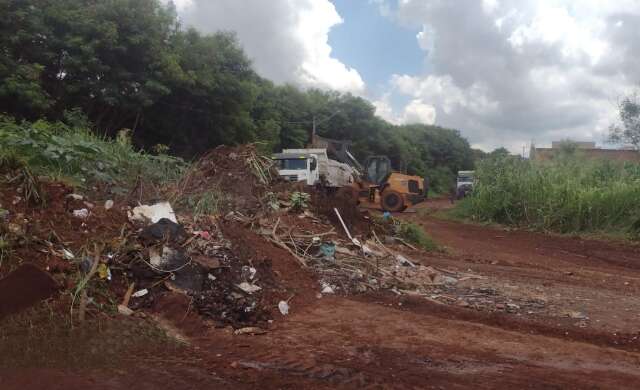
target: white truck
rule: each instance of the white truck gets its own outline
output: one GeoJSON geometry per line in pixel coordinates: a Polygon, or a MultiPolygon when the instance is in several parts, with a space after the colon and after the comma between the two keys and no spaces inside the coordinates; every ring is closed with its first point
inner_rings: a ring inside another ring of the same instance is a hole
{"type": "Polygon", "coordinates": [[[456,198],[461,199],[468,195],[473,189],[474,183],[474,177],[475,171],[458,171],[456,183],[456,198]]]}
{"type": "Polygon", "coordinates": [[[308,185],[312,186],[318,184],[322,184],[328,187],[339,188],[353,183],[354,179],[355,170],[348,165],[328,158],[326,149],[285,149],[280,153],[274,154],[272,157],[276,163],[280,176],[289,181],[296,182],[304,182],[308,185]]]}

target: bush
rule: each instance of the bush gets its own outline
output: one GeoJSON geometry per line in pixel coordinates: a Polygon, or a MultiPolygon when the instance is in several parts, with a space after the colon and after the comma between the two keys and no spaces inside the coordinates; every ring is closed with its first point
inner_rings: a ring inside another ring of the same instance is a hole
{"type": "Polygon", "coordinates": [[[419,226],[415,224],[411,223],[402,223],[399,228],[399,235],[404,239],[409,242],[426,250],[430,251],[434,251],[439,249],[437,244],[429,237],[426,234],[423,229],[419,226]]]}
{"type": "Polygon", "coordinates": [[[177,178],[187,165],[183,160],[165,155],[151,155],[135,150],[126,131],[121,131],[116,140],[111,140],[95,135],[80,118],[74,117],[70,125],[59,122],[54,123],[43,121],[18,123],[12,118],[0,115],[0,161],[18,159],[36,174],[68,179],[75,185],[86,186],[96,182],[107,182],[125,187],[133,183],[140,177],[155,183],[162,183],[177,178]]]}
{"type": "Polygon", "coordinates": [[[472,195],[460,203],[455,212],[476,220],[565,233],[580,232],[603,233],[625,233],[637,236],[640,223],[640,164],[615,162],[602,160],[588,160],[577,154],[567,154],[551,162],[537,162],[508,157],[484,160],[479,163],[476,172],[476,183],[472,195]]]}

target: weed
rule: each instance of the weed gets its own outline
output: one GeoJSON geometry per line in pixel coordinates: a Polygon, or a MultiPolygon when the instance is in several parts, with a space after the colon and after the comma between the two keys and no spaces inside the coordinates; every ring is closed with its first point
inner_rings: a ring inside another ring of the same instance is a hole
{"type": "Polygon", "coordinates": [[[307,193],[298,191],[294,191],[296,192],[291,193],[290,198],[291,206],[292,210],[296,211],[300,211],[304,209],[308,208],[309,203],[310,199],[310,195],[307,193]]]}
{"type": "Polygon", "coordinates": [[[434,251],[439,250],[439,247],[432,238],[429,237],[420,226],[412,223],[402,223],[399,227],[399,235],[407,241],[428,251],[434,251]]]}
{"type": "Polygon", "coordinates": [[[49,122],[43,121],[18,123],[11,118],[0,115],[0,161],[5,163],[18,156],[23,166],[28,167],[31,176],[38,175],[65,177],[74,184],[81,186],[87,186],[95,182],[108,182],[123,186],[133,183],[138,176],[155,183],[165,183],[178,178],[187,166],[183,160],[162,154],[150,155],[134,149],[127,131],[121,131],[115,140],[111,140],[97,136],[87,127],[77,127],[86,122],[76,118],[71,121],[72,126],[59,122],[49,122]]]}
{"type": "Polygon", "coordinates": [[[209,190],[201,193],[197,193],[187,197],[183,200],[178,200],[178,205],[186,207],[192,210],[193,215],[196,220],[202,216],[219,214],[224,208],[229,201],[228,197],[222,192],[218,190],[209,190]]]}
{"type": "Polygon", "coordinates": [[[562,233],[604,233],[608,234],[623,233],[633,235],[640,215],[640,163],[623,163],[601,160],[588,160],[577,154],[568,153],[551,162],[538,162],[510,158],[488,159],[479,163],[475,173],[477,181],[472,196],[460,202],[456,208],[455,214],[460,217],[466,217],[476,221],[496,223],[562,233]]]}

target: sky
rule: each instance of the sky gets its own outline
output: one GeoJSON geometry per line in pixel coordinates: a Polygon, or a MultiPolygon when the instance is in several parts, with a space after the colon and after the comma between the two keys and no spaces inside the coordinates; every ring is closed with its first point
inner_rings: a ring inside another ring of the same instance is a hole
{"type": "Polygon", "coordinates": [[[352,0],[174,0],[183,23],[206,33],[222,30],[234,30],[259,74],[278,83],[293,83],[303,88],[316,87],[352,93],[370,100],[376,106],[376,114],[393,123],[423,123],[458,129],[474,146],[488,151],[503,146],[515,153],[530,145],[547,146],[554,140],[571,139],[604,143],[610,125],[617,121],[617,101],[637,88],[640,78],[640,0],[634,0],[352,0]]]}

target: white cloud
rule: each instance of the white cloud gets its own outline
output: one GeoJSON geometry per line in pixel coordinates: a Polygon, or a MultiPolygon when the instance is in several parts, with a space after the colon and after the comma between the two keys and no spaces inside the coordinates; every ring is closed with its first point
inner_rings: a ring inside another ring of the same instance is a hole
{"type": "Polygon", "coordinates": [[[432,125],[435,121],[436,117],[436,112],[435,108],[431,105],[425,103],[420,99],[414,99],[405,107],[402,121],[405,123],[420,123],[432,125]]]}
{"type": "Polygon", "coordinates": [[[181,0],[177,4],[181,18],[188,25],[207,33],[223,30],[236,32],[240,42],[260,74],[278,83],[291,82],[307,87],[327,88],[358,94],[364,94],[365,85],[357,70],[349,67],[331,56],[331,47],[328,42],[328,35],[331,28],[343,22],[330,0],[272,0],[268,1],[256,0],[181,0]]]}
{"type": "Polygon", "coordinates": [[[503,145],[519,153],[523,145],[533,140],[540,145],[562,138],[589,139],[602,142],[609,126],[616,118],[615,101],[640,81],[640,28],[640,0],[609,2],[594,0],[486,0],[479,2],[424,0],[400,0],[394,20],[422,31],[416,37],[427,58],[429,73],[392,75],[384,101],[398,101],[397,97],[409,97],[410,101],[405,107],[395,108],[400,114],[394,115],[390,105],[377,107],[380,114],[402,122],[408,109],[417,101],[433,107],[436,124],[460,129],[473,145],[490,149],[503,145]]]}
{"type": "Polygon", "coordinates": [[[431,125],[435,123],[436,115],[436,110],[434,106],[425,102],[420,99],[413,99],[406,105],[400,113],[396,113],[389,102],[389,95],[385,95],[380,99],[372,102],[376,109],[376,115],[384,119],[393,124],[399,125],[404,124],[424,124],[431,125]]]}

